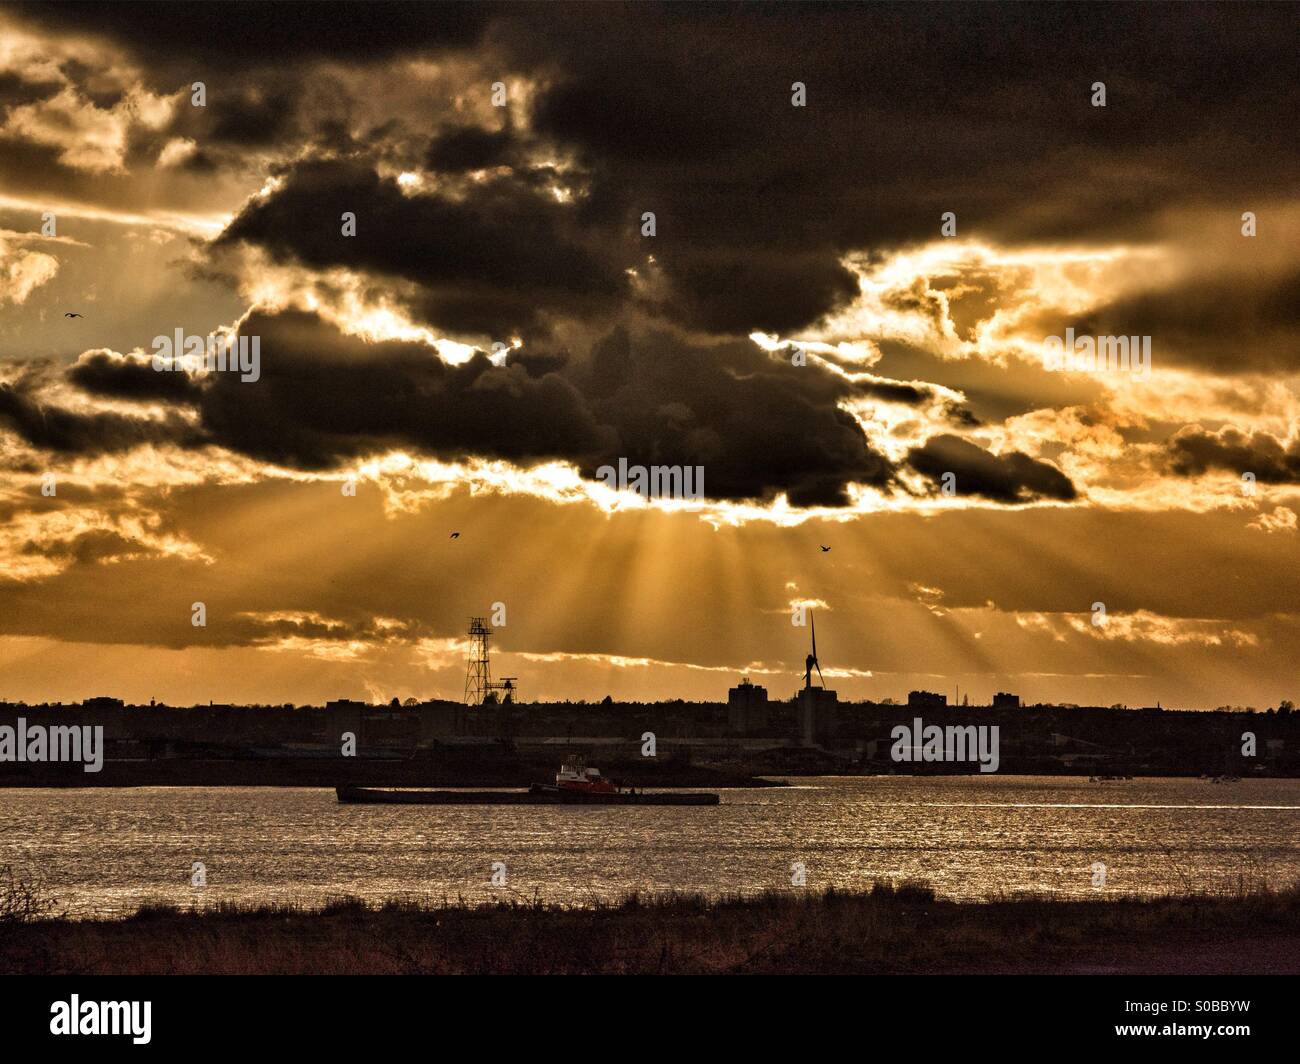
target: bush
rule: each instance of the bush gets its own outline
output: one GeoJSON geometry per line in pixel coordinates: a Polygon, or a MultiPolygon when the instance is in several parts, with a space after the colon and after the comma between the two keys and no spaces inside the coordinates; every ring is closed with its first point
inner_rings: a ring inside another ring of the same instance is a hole
{"type": "Polygon", "coordinates": [[[36,871],[22,872],[9,865],[0,865],[0,924],[29,923],[45,919],[58,919],[67,915],[57,909],[55,900],[43,875],[36,871]]]}
{"type": "Polygon", "coordinates": [[[873,899],[890,900],[908,903],[932,903],[937,898],[934,889],[928,882],[921,880],[907,879],[898,884],[891,880],[876,880],[873,884],[870,895],[873,899]]]}

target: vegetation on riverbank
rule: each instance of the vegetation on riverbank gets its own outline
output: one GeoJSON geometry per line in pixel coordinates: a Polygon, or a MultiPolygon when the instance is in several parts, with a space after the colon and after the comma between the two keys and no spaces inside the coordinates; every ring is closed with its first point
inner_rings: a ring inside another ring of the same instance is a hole
{"type": "Polygon", "coordinates": [[[314,910],[291,906],[223,906],[195,911],[152,905],[121,921],[49,919],[41,914],[0,924],[0,973],[325,974],[404,973],[731,973],[1300,972],[1300,883],[1288,890],[1245,890],[1227,895],[1073,900],[1014,896],[978,904],[939,900],[925,883],[880,883],[859,893],[795,891],[716,899],[687,895],[629,896],[616,903],[573,908],[516,900],[483,904],[390,902],[376,907],[348,897],[314,910]]]}

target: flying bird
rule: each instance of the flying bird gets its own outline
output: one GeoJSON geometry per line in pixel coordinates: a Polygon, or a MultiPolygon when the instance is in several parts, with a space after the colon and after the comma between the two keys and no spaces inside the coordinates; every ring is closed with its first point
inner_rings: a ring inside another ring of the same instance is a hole
{"type": "Polygon", "coordinates": [[[832,548],[828,546],[822,545],[821,544],[820,548],[822,552],[829,552],[832,548]]]}
{"type": "Polygon", "coordinates": [[[458,531],[453,531],[450,535],[450,539],[456,539],[460,537],[461,533],[458,531]]]}
{"type": "Polygon", "coordinates": [[[65,318],[80,318],[84,316],[79,313],[69,312],[65,312],[65,318]]]}

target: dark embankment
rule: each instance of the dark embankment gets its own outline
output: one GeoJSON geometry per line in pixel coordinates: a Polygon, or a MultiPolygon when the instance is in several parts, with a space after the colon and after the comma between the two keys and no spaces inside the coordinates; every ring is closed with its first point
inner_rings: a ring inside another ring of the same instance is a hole
{"type": "MultiPolygon", "coordinates": [[[[400,758],[177,758],[131,761],[106,761],[100,773],[86,773],[79,764],[32,764],[0,766],[0,787],[266,786],[329,787],[344,785],[383,787],[527,787],[533,783],[553,780],[557,765],[554,759],[547,761],[510,756],[492,760],[420,757],[400,758]]],[[[606,775],[630,786],[663,788],[770,787],[784,784],[750,775],[741,770],[729,771],[677,761],[650,762],[609,761],[600,765],[606,775]]]]}
{"type": "Polygon", "coordinates": [[[712,902],[698,897],[629,898],[614,906],[568,909],[518,902],[473,906],[390,904],[375,908],[348,899],[315,911],[278,907],[190,912],[154,907],[122,921],[21,921],[0,930],[0,973],[157,973],[161,974],[350,973],[1293,973],[1300,973],[1300,889],[1224,896],[1072,901],[1017,898],[979,904],[938,901],[925,886],[878,884],[870,893],[785,893],[712,902]]]}

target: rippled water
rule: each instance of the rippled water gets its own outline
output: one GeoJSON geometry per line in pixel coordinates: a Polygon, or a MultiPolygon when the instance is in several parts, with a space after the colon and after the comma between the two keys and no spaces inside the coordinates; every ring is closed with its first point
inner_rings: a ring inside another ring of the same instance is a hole
{"type": "Polygon", "coordinates": [[[1279,886],[1300,880],[1300,780],[1253,780],[1220,785],[1198,780],[1149,779],[1093,784],[1076,778],[999,777],[801,779],[784,788],[724,791],[720,807],[339,806],[330,789],[188,788],[0,790],[0,863],[43,867],[63,907],[78,914],[131,911],[142,902],[296,901],[315,904],[344,893],[379,899],[399,896],[489,898],[506,893],[572,903],[631,891],[745,892],[790,886],[792,862],[804,862],[809,886],[863,887],[880,878],[926,878],[943,895],[965,898],[1022,890],[1091,896],[1094,861],[1107,865],[1105,892],[1132,893],[1219,889],[1264,879],[1279,886]],[[507,887],[490,886],[491,864],[506,862],[507,887]],[[190,886],[192,862],[206,865],[207,887],[190,886]]]}

